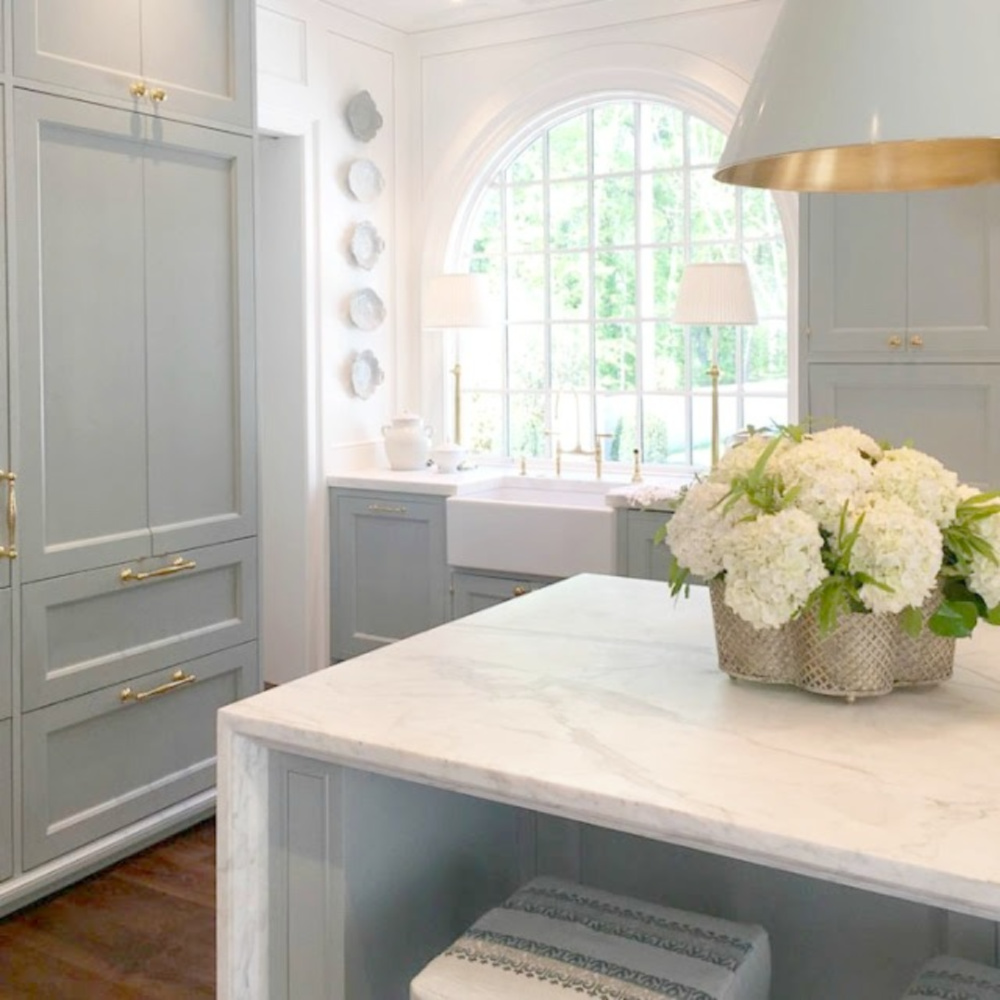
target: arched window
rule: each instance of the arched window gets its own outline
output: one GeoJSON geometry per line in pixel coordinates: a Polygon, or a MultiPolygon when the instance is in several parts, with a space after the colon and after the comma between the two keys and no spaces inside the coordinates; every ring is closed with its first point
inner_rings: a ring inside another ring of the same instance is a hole
{"type": "Polygon", "coordinates": [[[711,417],[709,368],[715,356],[720,369],[720,423],[723,436],[749,424],[760,426],[789,419],[788,260],[780,218],[771,193],[719,184],[711,178],[726,138],[716,127],[680,108],[650,100],[602,100],[534,134],[486,184],[460,240],[464,268],[489,274],[506,311],[503,329],[491,334],[463,332],[458,347],[463,374],[462,442],[486,454],[539,457],[553,453],[553,434],[560,436],[564,450],[591,450],[599,432],[607,461],[630,462],[635,447],[649,464],[686,467],[708,465],[711,417]],[[671,322],[680,276],[687,261],[743,260],[749,264],[760,317],[757,327],[706,329],[680,327],[671,322]]]}

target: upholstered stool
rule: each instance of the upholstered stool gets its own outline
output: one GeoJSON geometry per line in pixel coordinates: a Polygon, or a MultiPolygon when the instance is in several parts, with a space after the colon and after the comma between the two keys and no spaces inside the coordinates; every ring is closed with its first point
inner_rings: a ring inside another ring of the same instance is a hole
{"type": "Polygon", "coordinates": [[[945,998],[949,1000],[1000,1000],[1000,970],[958,958],[940,957],[931,960],[924,965],[902,1000],[916,1000],[920,998],[945,998]]]}
{"type": "Polygon", "coordinates": [[[499,907],[488,912],[444,952],[432,961],[411,983],[411,1000],[560,1000],[581,995],[608,1000],[654,1000],[661,997],[688,1000],[768,1000],[770,981],[770,952],[767,934],[762,928],[661,907],[555,879],[541,877],[530,882],[499,907]]]}

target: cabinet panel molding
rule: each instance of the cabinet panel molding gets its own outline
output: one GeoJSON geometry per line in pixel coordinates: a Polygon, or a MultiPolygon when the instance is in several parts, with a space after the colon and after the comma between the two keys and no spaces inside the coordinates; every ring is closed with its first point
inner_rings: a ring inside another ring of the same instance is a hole
{"type": "Polygon", "coordinates": [[[0,589],[0,719],[10,716],[12,711],[12,659],[13,649],[12,594],[10,588],[0,589]]]}
{"type": "Polygon", "coordinates": [[[0,721],[0,882],[7,879],[13,874],[13,797],[12,724],[10,720],[0,721]]]}

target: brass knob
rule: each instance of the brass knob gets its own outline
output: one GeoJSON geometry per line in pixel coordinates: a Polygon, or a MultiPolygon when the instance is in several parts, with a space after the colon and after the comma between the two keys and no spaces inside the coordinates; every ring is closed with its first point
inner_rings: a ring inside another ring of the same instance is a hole
{"type": "Polygon", "coordinates": [[[918,335],[915,335],[910,338],[910,346],[918,349],[923,347],[924,343],[922,337],[918,335]]]}
{"type": "Polygon", "coordinates": [[[903,346],[903,338],[898,335],[894,335],[889,338],[888,342],[888,346],[892,349],[897,349],[903,346]]]}
{"type": "Polygon", "coordinates": [[[512,596],[516,598],[523,596],[528,593],[528,589],[526,587],[519,585],[513,587],[512,592],[512,596]]]}
{"type": "Polygon", "coordinates": [[[156,103],[161,103],[167,99],[167,94],[164,89],[156,88],[149,91],[149,96],[152,101],[156,103]]]}
{"type": "Polygon", "coordinates": [[[140,81],[136,81],[130,85],[129,90],[130,95],[135,98],[140,98],[146,95],[147,91],[147,87],[146,84],[140,81]]]}

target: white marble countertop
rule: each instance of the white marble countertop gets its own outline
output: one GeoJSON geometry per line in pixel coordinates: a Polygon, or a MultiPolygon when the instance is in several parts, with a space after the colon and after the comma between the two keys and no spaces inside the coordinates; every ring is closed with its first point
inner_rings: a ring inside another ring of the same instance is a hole
{"type": "Polygon", "coordinates": [[[956,677],[938,688],[903,691],[852,705],[797,691],[732,682],[717,669],[706,593],[696,588],[690,600],[673,602],[661,583],[583,575],[222,709],[221,727],[297,753],[455,790],[992,919],[1000,918],[1000,631],[982,627],[974,639],[960,644],[956,677]]]}

